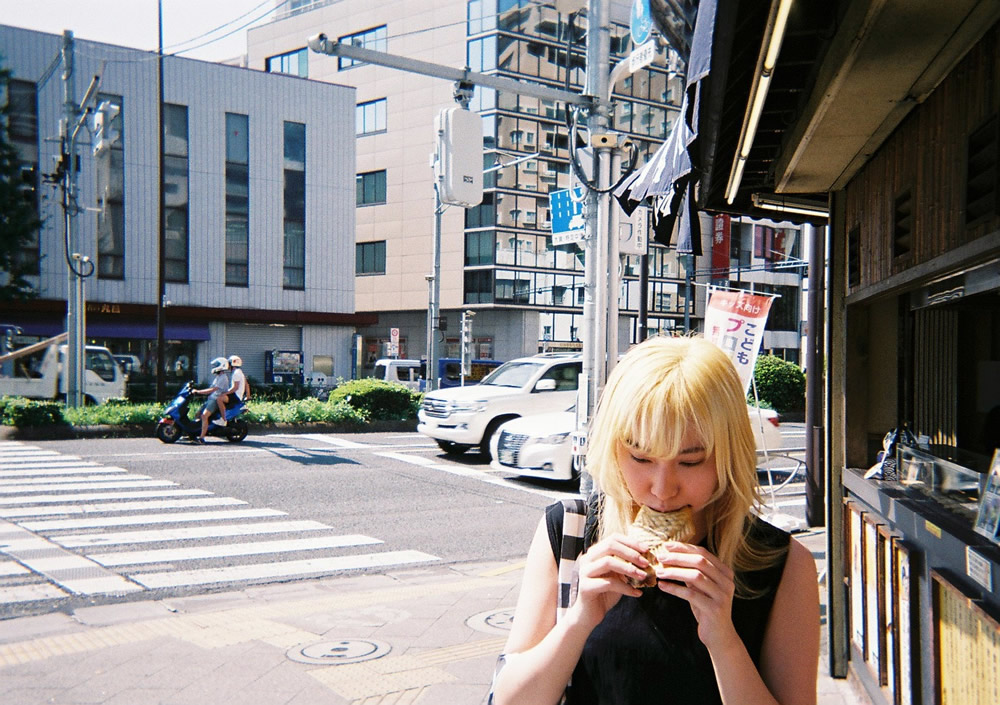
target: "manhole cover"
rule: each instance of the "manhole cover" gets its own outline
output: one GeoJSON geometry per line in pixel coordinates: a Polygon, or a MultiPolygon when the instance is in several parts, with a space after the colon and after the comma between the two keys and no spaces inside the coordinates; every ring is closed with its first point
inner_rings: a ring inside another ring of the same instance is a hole
{"type": "Polygon", "coordinates": [[[514,613],[514,608],[505,608],[498,610],[493,610],[477,614],[467,619],[466,624],[471,628],[478,631],[493,634],[506,634],[510,632],[514,613]]]}
{"type": "Polygon", "coordinates": [[[302,647],[296,646],[289,650],[286,655],[289,659],[300,663],[330,665],[350,664],[379,658],[391,652],[391,646],[381,642],[358,639],[347,639],[321,642],[302,647]]]}

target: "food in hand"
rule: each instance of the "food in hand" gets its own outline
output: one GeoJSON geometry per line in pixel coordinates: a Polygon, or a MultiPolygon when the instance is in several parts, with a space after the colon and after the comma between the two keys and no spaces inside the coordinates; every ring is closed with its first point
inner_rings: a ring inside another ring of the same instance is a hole
{"type": "Polygon", "coordinates": [[[644,580],[627,577],[627,582],[632,586],[638,588],[654,587],[657,582],[655,569],[659,562],[656,553],[663,543],[670,541],[689,542],[694,536],[693,516],[690,508],[686,507],[670,512],[658,512],[642,505],[628,532],[629,537],[643,542],[648,547],[643,556],[649,562],[649,566],[645,568],[646,576],[644,580]]]}

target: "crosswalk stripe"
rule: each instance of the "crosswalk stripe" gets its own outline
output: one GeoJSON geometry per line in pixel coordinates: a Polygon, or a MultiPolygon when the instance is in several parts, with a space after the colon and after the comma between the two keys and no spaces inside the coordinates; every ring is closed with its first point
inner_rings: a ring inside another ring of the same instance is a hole
{"type": "Polygon", "coordinates": [[[32,531],[48,531],[138,525],[180,523],[287,516],[286,512],[268,508],[221,511],[153,514],[124,517],[91,517],[80,519],[43,520],[20,522],[21,526],[32,531]]]}
{"type": "Polygon", "coordinates": [[[166,490],[138,490],[123,492],[107,492],[48,495],[34,495],[11,497],[0,497],[0,506],[13,505],[35,504],[112,499],[123,499],[157,497],[188,496],[202,496],[214,494],[206,490],[177,488],[166,490]]]}
{"type": "Polygon", "coordinates": [[[343,448],[370,448],[369,444],[360,443],[322,434],[268,434],[268,437],[305,439],[325,443],[343,448]]]}
{"type": "Polygon", "coordinates": [[[19,465],[25,465],[51,463],[60,463],[64,464],[77,463],[85,463],[91,461],[85,461],[78,456],[70,456],[55,454],[53,455],[8,456],[1,459],[4,467],[19,465]]]}
{"type": "Polygon", "coordinates": [[[113,503],[19,507],[7,509],[0,507],[0,518],[12,519],[50,515],[67,515],[112,512],[143,511],[157,509],[177,509],[197,507],[244,505],[248,502],[228,497],[208,497],[204,498],[143,501],[125,501],[113,503]]]}
{"type": "Polygon", "coordinates": [[[71,535],[57,537],[52,539],[66,548],[115,545],[135,543],[152,543],[191,539],[214,538],[303,531],[325,530],[331,528],[323,523],[309,520],[294,521],[178,528],[141,531],[71,535]]]}
{"type": "Polygon", "coordinates": [[[32,486],[24,484],[9,486],[0,485],[0,494],[20,494],[43,491],[58,491],[78,489],[94,489],[140,487],[173,486],[177,483],[163,480],[142,479],[144,480],[110,481],[94,481],[32,486]]]}
{"type": "Polygon", "coordinates": [[[129,472],[125,468],[107,466],[103,467],[94,467],[93,464],[89,467],[76,466],[60,467],[51,467],[0,471],[0,478],[17,478],[39,476],[72,475],[76,474],[93,473],[111,474],[116,473],[125,473],[129,472]]]}
{"type": "Polygon", "coordinates": [[[0,577],[8,577],[27,574],[31,572],[29,570],[19,563],[12,561],[2,561],[0,564],[0,577]]]}
{"type": "Polygon", "coordinates": [[[335,536],[271,541],[142,551],[88,554],[89,558],[107,567],[160,563],[176,561],[204,559],[323,549],[324,548],[339,548],[384,543],[380,540],[360,535],[335,536]]]}
{"type": "Polygon", "coordinates": [[[0,588],[0,604],[10,604],[60,598],[66,597],[67,593],[52,583],[41,583],[0,588]]]}
{"type": "MultiPolygon", "coordinates": [[[[76,477],[18,477],[4,480],[0,478],[0,490],[30,485],[50,485],[56,483],[66,483],[70,482],[77,483],[83,482],[102,483],[110,481],[116,481],[122,479],[114,473],[104,473],[100,468],[84,469],[87,474],[76,477]],[[92,474],[94,472],[99,474],[92,474]]],[[[150,480],[149,476],[132,474],[123,479],[131,480],[150,480]]]]}
{"type": "Polygon", "coordinates": [[[391,552],[257,564],[195,570],[129,575],[133,581],[150,588],[177,587],[270,578],[298,576],[310,574],[436,561],[441,559],[429,554],[411,550],[391,552]]]}

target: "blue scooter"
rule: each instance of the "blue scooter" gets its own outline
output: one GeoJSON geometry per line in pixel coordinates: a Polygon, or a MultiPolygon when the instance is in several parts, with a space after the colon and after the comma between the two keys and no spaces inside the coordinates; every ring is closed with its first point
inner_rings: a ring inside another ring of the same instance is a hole
{"type": "MultiPolygon", "coordinates": [[[[185,384],[165,411],[156,428],[156,437],[164,443],[174,443],[184,435],[193,441],[199,437],[201,430],[201,421],[198,417],[192,420],[189,416],[189,405],[195,388],[193,380],[185,384]]],[[[217,423],[219,413],[215,409],[209,424],[206,435],[222,437],[231,442],[240,442],[248,435],[248,426],[245,420],[239,417],[245,411],[245,404],[241,401],[227,405],[226,410],[227,426],[222,426],[217,423]]]]}

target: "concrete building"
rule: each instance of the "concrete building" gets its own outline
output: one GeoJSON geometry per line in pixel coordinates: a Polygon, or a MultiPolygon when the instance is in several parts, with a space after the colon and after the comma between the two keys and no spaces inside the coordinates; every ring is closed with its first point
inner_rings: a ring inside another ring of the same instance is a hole
{"type": "MultiPolygon", "coordinates": [[[[352,339],[356,327],[375,317],[355,314],[353,177],[355,172],[352,125],[356,101],[353,88],[170,56],[163,58],[165,219],[166,362],[169,384],[208,375],[207,360],[218,355],[240,353],[248,375],[264,382],[266,368],[279,372],[286,363],[291,374],[351,377],[352,339]],[[272,351],[290,351],[296,355],[268,355],[272,351]]],[[[159,216],[158,63],[157,54],[76,39],[73,45],[72,96],[79,102],[93,75],[101,76],[98,100],[112,102],[119,110],[113,125],[121,135],[105,160],[94,160],[87,129],[78,140],[77,196],[71,226],[81,252],[97,266],[85,283],[87,341],[105,344],[114,352],[139,356],[145,376],[155,370],[159,216]],[[98,167],[110,188],[98,194],[98,167]],[[104,213],[94,214],[101,195],[107,201],[104,213]]],[[[45,337],[64,331],[68,280],[62,190],[42,177],[54,171],[60,154],[60,120],[65,114],[61,36],[0,25],[3,64],[10,70],[11,136],[25,161],[34,167],[39,207],[44,223],[37,240],[22,256],[38,265],[32,281],[40,297],[27,303],[5,305],[2,322],[21,326],[26,337],[45,337]]]]}
{"type": "MultiPolygon", "coordinates": [[[[249,30],[247,64],[252,68],[356,86],[357,187],[356,304],[358,312],[378,314],[377,324],[360,328],[363,368],[388,353],[391,327],[400,329],[400,357],[420,358],[425,354],[434,214],[433,172],[428,158],[435,150],[434,119],[440,110],[454,105],[453,84],[444,80],[311,52],[306,39],[317,33],[398,56],[581,91],[584,83],[586,14],[560,14],[552,3],[505,0],[393,0],[382,3],[319,0],[281,5],[273,22],[249,30]]],[[[440,355],[458,357],[461,311],[474,311],[474,356],[505,359],[546,350],[579,350],[584,277],[581,245],[552,246],[548,193],[572,186],[566,104],[478,88],[469,107],[482,115],[486,154],[484,169],[537,153],[537,157],[485,175],[483,204],[467,209],[448,207],[442,215],[441,311],[446,323],[440,355]]],[[[676,57],[664,50],[652,65],[622,79],[614,88],[613,129],[625,133],[636,146],[641,166],[664,140],[676,118],[681,96],[676,57]]],[[[648,257],[648,328],[651,333],[683,330],[686,321],[695,328],[704,311],[705,290],[689,283],[709,281],[710,233],[706,233],[706,257],[689,261],[670,247],[653,244],[648,257]]],[[[763,344],[798,362],[800,342],[799,269],[789,269],[772,293],[783,293],[790,325],[783,336],[766,338],[763,344]]],[[[638,337],[641,258],[632,254],[625,260],[621,293],[620,343],[623,347],[638,337]]],[[[612,2],[611,64],[627,58],[634,47],[629,32],[630,1],[612,2]]],[[[753,244],[736,231],[733,269],[743,271],[734,281],[775,281],[764,269],[762,256],[754,260],[753,244]]],[[[782,224],[791,234],[797,226],[782,224]]]]}

